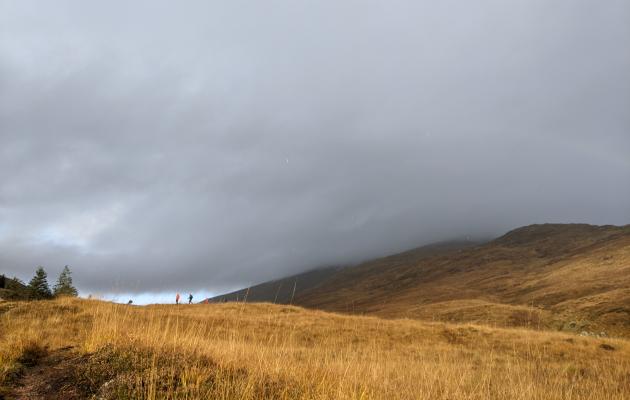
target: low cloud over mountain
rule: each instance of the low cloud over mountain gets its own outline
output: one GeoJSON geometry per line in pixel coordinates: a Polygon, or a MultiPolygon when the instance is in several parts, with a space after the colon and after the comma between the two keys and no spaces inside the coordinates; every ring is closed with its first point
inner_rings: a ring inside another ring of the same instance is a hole
{"type": "Polygon", "coordinates": [[[99,4],[76,1],[49,3],[0,1],[0,269],[8,275],[28,278],[37,265],[48,266],[53,273],[68,264],[74,267],[76,284],[82,292],[156,292],[181,288],[217,291],[306,270],[314,266],[346,264],[451,237],[496,235],[514,227],[537,222],[585,222],[597,224],[630,223],[630,55],[628,49],[630,5],[625,1],[530,1],[506,2],[481,0],[474,2],[395,1],[239,2],[106,2],[99,4]]]}

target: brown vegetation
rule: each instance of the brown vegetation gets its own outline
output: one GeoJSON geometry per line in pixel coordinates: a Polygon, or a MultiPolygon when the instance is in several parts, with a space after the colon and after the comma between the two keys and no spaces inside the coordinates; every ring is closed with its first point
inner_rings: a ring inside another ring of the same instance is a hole
{"type": "Polygon", "coordinates": [[[6,398],[27,398],[176,399],[548,399],[624,399],[630,391],[630,343],[622,339],[606,339],[524,329],[507,329],[467,324],[432,323],[409,320],[385,320],[373,317],[347,316],[281,305],[232,303],[185,306],[127,306],[95,301],[62,299],[53,301],[7,303],[0,305],[0,376],[6,398]],[[42,392],[58,394],[65,397],[43,397],[42,392]]]}
{"type": "Polygon", "coordinates": [[[390,318],[408,318],[538,328],[630,337],[630,226],[619,227],[576,224],[544,224],[519,228],[491,242],[471,248],[454,248],[432,254],[424,248],[380,259],[342,270],[325,283],[296,297],[295,303],[303,306],[337,312],[367,314],[390,318]]]}

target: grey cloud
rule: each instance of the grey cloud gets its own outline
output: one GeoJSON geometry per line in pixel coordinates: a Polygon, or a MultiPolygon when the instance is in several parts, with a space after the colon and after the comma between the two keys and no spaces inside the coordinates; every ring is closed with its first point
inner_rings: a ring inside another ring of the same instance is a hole
{"type": "Polygon", "coordinates": [[[624,224],[630,222],[630,32],[630,5],[624,1],[527,1],[507,2],[485,0],[472,2],[393,1],[307,2],[190,2],[177,6],[169,2],[57,2],[54,6],[28,1],[0,1],[0,267],[5,273],[27,278],[38,263],[55,270],[73,264],[80,290],[150,292],[188,288],[215,291],[327,264],[344,264],[455,236],[497,234],[519,225],[538,222],[576,222],[624,224]]]}

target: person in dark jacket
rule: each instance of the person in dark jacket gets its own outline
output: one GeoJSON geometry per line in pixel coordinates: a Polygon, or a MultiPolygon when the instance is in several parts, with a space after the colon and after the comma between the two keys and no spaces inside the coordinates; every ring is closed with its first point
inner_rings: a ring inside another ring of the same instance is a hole
{"type": "Polygon", "coordinates": [[[193,297],[194,296],[190,293],[188,297],[189,303],[190,304],[192,304],[193,297]]]}

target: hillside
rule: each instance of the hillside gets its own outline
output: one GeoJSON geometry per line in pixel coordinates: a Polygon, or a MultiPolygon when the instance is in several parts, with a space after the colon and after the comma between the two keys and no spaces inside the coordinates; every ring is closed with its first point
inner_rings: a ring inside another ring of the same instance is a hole
{"type": "Polygon", "coordinates": [[[415,399],[485,400],[490,399],[579,399],[598,400],[627,398],[630,388],[630,344],[627,340],[584,337],[562,333],[404,320],[384,320],[379,318],[342,315],[284,305],[232,303],[221,304],[133,306],[67,298],[53,301],[0,303],[0,398],[11,399],[81,400],[86,399],[210,399],[237,400],[274,399],[284,400],[415,399]]]}
{"type": "Polygon", "coordinates": [[[316,287],[327,280],[341,269],[338,267],[330,267],[326,268],[321,268],[294,275],[281,279],[266,282],[243,289],[210,298],[206,301],[213,302],[239,301],[256,302],[267,302],[279,304],[289,304],[294,297],[308,290],[316,287]]]}
{"type": "MultiPolygon", "coordinates": [[[[283,278],[262,283],[207,299],[208,302],[242,301],[249,302],[268,302],[278,304],[289,304],[296,298],[327,283],[332,278],[345,269],[344,267],[328,267],[315,269],[283,278]]],[[[453,251],[471,247],[478,243],[468,240],[460,240],[437,243],[423,246],[392,256],[384,258],[388,266],[402,265],[416,262],[424,258],[453,251]]],[[[374,264],[370,262],[362,266],[374,264]]],[[[378,268],[379,264],[374,266],[378,268]]]]}
{"type": "Polygon", "coordinates": [[[0,275],[0,300],[25,300],[29,298],[29,294],[28,287],[21,282],[21,280],[8,278],[3,275],[0,275]]]}
{"type": "Polygon", "coordinates": [[[544,224],[518,228],[493,241],[467,249],[459,249],[418,259],[408,258],[405,253],[373,261],[340,271],[325,283],[296,297],[294,303],[308,307],[332,311],[378,315],[383,317],[482,323],[503,326],[528,326],[541,328],[623,336],[630,337],[630,226],[595,226],[580,224],[544,224]]]}

